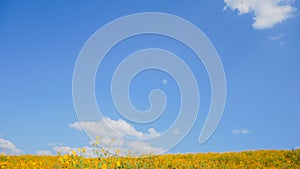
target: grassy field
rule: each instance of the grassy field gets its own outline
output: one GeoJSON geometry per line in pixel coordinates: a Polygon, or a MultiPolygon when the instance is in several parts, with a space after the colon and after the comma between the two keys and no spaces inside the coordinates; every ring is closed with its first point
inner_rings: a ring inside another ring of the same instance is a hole
{"type": "Polygon", "coordinates": [[[58,168],[56,169],[65,168],[81,168],[94,169],[99,168],[103,169],[118,168],[130,168],[139,169],[143,168],[148,169],[165,168],[163,169],[184,168],[188,169],[197,168],[231,168],[276,168],[280,169],[287,168],[300,168],[300,149],[294,150],[266,150],[248,151],[240,152],[218,153],[183,154],[174,154],[154,156],[140,158],[111,156],[107,157],[93,158],[89,158],[83,157],[84,149],[79,149],[68,154],[52,156],[40,156],[26,155],[14,156],[0,155],[0,168],[15,168],[19,169],[26,168],[31,169],[40,168],[49,169],[58,168]]]}

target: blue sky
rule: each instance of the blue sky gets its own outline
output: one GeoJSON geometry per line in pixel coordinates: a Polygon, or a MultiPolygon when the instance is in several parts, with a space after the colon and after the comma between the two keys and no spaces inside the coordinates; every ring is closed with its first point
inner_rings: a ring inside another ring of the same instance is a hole
{"type": "MultiPolygon", "coordinates": [[[[227,98],[223,117],[217,129],[207,142],[199,145],[198,138],[210,105],[210,85],[207,73],[202,63],[186,46],[172,39],[156,35],[142,35],[127,39],[118,44],[108,53],[99,69],[95,81],[97,102],[106,118],[118,127],[121,123],[128,127],[134,136],[151,134],[148,129],[154,127],[156,133],[161,133],[169,127],[177,117],[180,101],[180,92],[175,79],[163,72],[156,70],[145,71],[137,75],[133,80],[130,87],[130,98],[136,109],[145,110],[149,107],[148,93],[157,87],[165,92],[168,102],[163,116],[156,123],[144,124],[133,123],[123,118],[115,109],[110,93],[111,76],[119,62],[132,52],[145,48],[160,48],[171,51],[176,54],[189,65],[197,80],[201,98],[200,109],[194,126],[185,139],[170,151],[171,153],[236,151],[258,149],[292,149],[300,146],[299,126],[300,112],[299,104],[300,100],[300,47],[300,5],[299,1],[281,0],[267,0],[263,2],[246,0],[239,1],[235,0],[201,1],[154,0],[150,1],[90,1],[86,4],[81,1],[11,1],[1,0],[0,5],[0,88],[0,150],[11,154],[26,153],[53,153],[63,146],[72,148],[90,146],[90,141],[86,134],[80,129],[72,98],[72,77],[77,58],[83,46],[93,33],[106,24],[118,18],[131,14],[143,12],[164,12],[181,17],[192,23],[205,33],[215,47],[224,66],[227,84],[227,98]]],[[[100,122],[88,127],[102,127],[100,122]]],[[[102,134],[110,135],[103,130],[102,134]]]]}

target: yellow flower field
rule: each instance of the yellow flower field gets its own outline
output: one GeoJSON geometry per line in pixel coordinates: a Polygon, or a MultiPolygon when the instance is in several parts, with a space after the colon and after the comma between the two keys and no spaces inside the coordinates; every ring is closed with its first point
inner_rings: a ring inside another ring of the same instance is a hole
{"type": "Polygon", "coordinates": [[[98,168],[102,169],[119,168],[143,168],[147,169],[166,168],[164,169],[183,168],[189,169],[196,168],[223,168],[221,169],[230,168],[253,168],[257,169],[262,168],[278,169],[289,168],[300,168],[300,149],[294,150],[263,150],[239,152],[217,153],[182,154],[173,154],[154,156],[140,158],[128,157],[121,157],[115,156],[95,158],[86,158],[81,155],[86,150],[82,149],[78,149],[78,151],[73,151],[68,154],[52,156],[42,156],[26,155],[14,156],[0,155],[0,168],[33,169],[43,168],[46,169],[77,168],[81,168],[94,169],[98,168]]]}

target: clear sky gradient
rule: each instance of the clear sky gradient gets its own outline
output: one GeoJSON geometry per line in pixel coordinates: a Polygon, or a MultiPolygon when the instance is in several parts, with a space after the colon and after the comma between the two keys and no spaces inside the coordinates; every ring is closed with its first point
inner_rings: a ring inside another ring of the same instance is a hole
{"type": "Polygon", "coordinates": [[[117,113],[110,94],[110,80],[116,65],[130,53],[144,48],[155,47],[171,51],[183,59],[191,68],[197,79],[201,97],[200,110],[194,126],[188,136],[177,146],[170,151],[172,153],[237,151],[259,149],[292,149],[300,146],[300,14],[300,1],[281,0],[279,4],[272,0],[266,0],[265,4],[244,0],[243,6],[235,0],[201,1],[161,0],[87,1],[20,1],[0,0],[0,150],[11,154],[26,153],[54,153],[60,146],[77,147],[90,146],[88,136],[76,126],[78,120],[73,106],[72,93],[72,77],[75,63],[81,49],[90,36],[104,25],[120,17],[139,12],[161,12],[176,15],[187,20],[195,25],[206,34],[216,49],[223,64],[227,82],[227,99],[223,117],[215,133],[205,144],[199,144],[197,140],[207,114],[210,103],[210,85],[207,73],[201,62],[187,47],[176,41],[162,36],[146,35],[127,39],[114,47],[100,66],[96,79],[96,94],[98,103],[105,116],[114,121],[122,119],[137,131],[144,133],[152,127],[158,132],[162,132],[169,127],[176,118],[180,100],[180,92],[175,80],[167,74],[156,70],[150,70],[139,74],[132,82],[130,89],[130,98],[137,109],[145,110],[149,107],[148,94],[153,88],[159,88],[165,92],[168,99],[165,115],[156,124],[132,124],[117,113]]]}

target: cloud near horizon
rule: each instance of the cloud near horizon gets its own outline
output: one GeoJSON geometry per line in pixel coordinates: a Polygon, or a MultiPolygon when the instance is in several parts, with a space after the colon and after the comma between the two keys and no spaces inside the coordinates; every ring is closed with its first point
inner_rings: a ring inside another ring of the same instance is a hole
{"type": "Polygon", "coordinates": [[[253,18],[254,22],[251,26],[255,29],[264,29],[271,28],[280,23],[291,17],[292,17],[292,13],[297,9],[293,7],[292,6],[292,5],[294,1],[292,0],[225,0],[223,1],[227,4],[226,5],[224,9],[230,8],[232,10],[237,10],[239,13],[239,15],[247,14],[251,13],[255,15],[254,16],[253,18]]]}
{"type": "Polygon", "coordinates": [[[40,150],[35,152],[37,153],[35,154],[40,155],[53,155],[51,151],[49,150],[40,150]]]}
{"type": "Polygon", "coordinates": [[[11,141],[3,139],[4,138],[0,138],[0,151],[6,154],[13,155],[21,154],[23,151],[17,148],[11,141]]]}
{"type": "MultiPolygon", "coordinates": [[[[143,139],[160,135],[154,128],[149,128],[147,133],[136,130],[132,125],[121,119],[115,120],[111,119],[107,117],[97,122],[77,122],[70,124],[70,127],[83,132],[83,127],[87,131],[90,137],[94,138],[99,135],[99,142],[101,146],[113,152],[118,149],[122,154],[126,154],[129,152],[135,152],[136,155],[143,154],[154,154],[162,152],[165,150],[161,147],[155,147],[150,144],[143,141],[143,139]],[[134,140],[127,139],[128,137],[137,138],[134,140]]],[[[95,139],[89,143],[91,144],[94,143],[95,139]]]]}

